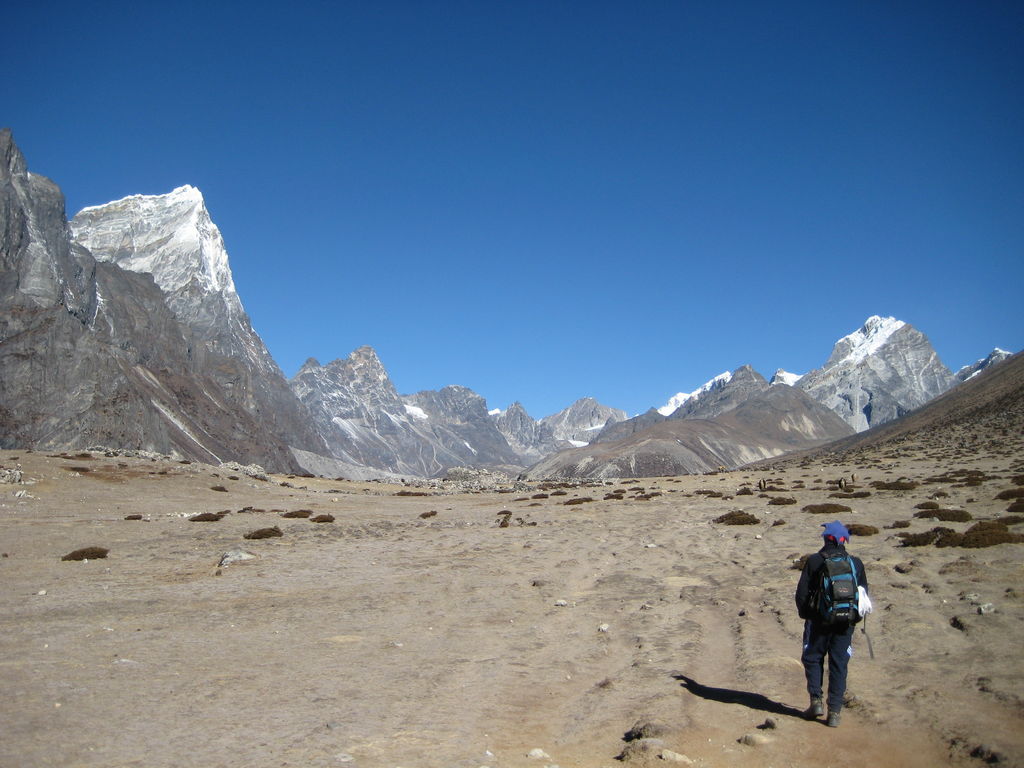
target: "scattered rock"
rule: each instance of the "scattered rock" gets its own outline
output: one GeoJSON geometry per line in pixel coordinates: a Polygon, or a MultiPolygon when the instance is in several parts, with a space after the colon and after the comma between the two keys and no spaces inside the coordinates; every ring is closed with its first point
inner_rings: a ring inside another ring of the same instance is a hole
{"type": "Polygon", "coordinates": [[[224,553],[221,557],[218,563],[218,567],[226,566],[235,563],[256,559],[259,557],[255,554],[239,548],[235,548],[224,553]]]}
{"type": "Polygon", "coordinates": [[[762,734],[747,733],[737,741],[742,744],[753,747],[759,747],[771,743],[772,739],[762,734]]]}
{"type": "Polygon", "coordinates": [[[668,749],[663,749],[658,755],[659,759],[669,762],[677,763],[685,765],[693,765],[694,761],[685,755],[681,754],[668,749]]]}
{"type": "Polygon", "coordinates": [[[238,472],[254,479],[265,481],[269,481],[269,477],[264,468],[255,464],[245,465],[235,462],[227,462],[220,465],[223,470],[238,472]]]}
{"type": "Polygon", "coordinates": [[[535,748],[530,751],[527,755],[528,758],[533,759],[551,759],[549,755],[543,750],[539,748],[535,748]]]}

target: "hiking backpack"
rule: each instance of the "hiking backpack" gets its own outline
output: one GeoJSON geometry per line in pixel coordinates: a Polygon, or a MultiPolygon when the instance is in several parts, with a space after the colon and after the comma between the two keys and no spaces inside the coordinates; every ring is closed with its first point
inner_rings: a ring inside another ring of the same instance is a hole
{"type": "Polygon", "coordinates": [[[818,622],[827,625],[836,625],[851,624],[859,619],[858,606],[858,587],[855,564],[849,555],[837,554],[825,558],[822,566],[818,573],[817,604],[818,622]]]}

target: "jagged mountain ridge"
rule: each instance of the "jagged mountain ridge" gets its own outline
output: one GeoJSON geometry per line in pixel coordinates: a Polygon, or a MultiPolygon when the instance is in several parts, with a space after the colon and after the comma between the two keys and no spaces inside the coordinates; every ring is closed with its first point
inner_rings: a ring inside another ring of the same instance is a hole
{"type": "Polygon", "coordinates": [[[625,420],[628,416],[624,410],[604,406],[592,397],[584,397],[577,400],[566,409],[542,418],[540,423],[550,430],[556,439],[570,442],[575,445],[587,444],[593,440],[600,431],[609,425],[625,420]]]}
{"type": "Polygon", "coordinates": [[[1003,350],[999,348],[995,348],[989,355],[959,369],[955,374],[956,380],[963,382],[973,378],[987,369],[1004,361],[1011,357],[1013,353],[1003,350]]]}
{"type": "MultiPolygon", "coordinates": [[[[64,218],[63,199],[55,183],[29,173],[7,130],[4,150],[4,268],[0,281],[4,313],[0,354],[8,365],[0,380],[0,416],[12,441],[57,447],[103,442],[212,460],[225,457],[294,469],[296,451],[304,456],[298,467],[329,466],[332,455],[342,465],[421,475],[437,474],[455,463],[514,468],[528,463],[565,445],[617,440],[665,420],[655,409],[634,419],[587,398],[537,422],[517,403],[498,416],[488,416],[483,398],[460,386],[406,396],[385,392],[377,402],[368,381],[359,384],[368,401],[349,414],[324,408],[327,423],[315,426],[308,409],[293,393],[246,317],[234,287],[223,241],[197,189],[187,186],[159,196],[135,196],[82,210],[69,225],[64,218]],[[37,344],[43,327],[50,329],[45,344],[37,344]],[[53,370],[41,371],[45,359],[53,370]]],[[[942,385],[942,363],[927,371],[914,365],[931,347],[918,344],[897,320],[871,317],[862,330],[840,340],[824,368],[798,380],[797,385],[826,400],[840,392],[835,408],[850,403],[850,416],[871,421],[912,408],[913,398],[878,386],[896,381],[924,400],[942,385]],[[886,373],[881,382],[871,378],[881,359],[886,373]],[[816,372],[829,384],[812,388],[816,372]],[[891,345],[900,352],[887,360],[891,345]]],[[[672,415],[676,421],[720,415],[763,392],[764,378],[745,366],[756,385],[743,394],[732,381],[743,368],[682,398],[672,415]]]]}
{"type": "Polygon", "coordinates": [[[427,391],[405,396],[399,395],[375,351],[368,345],[355,350],[349,357],[322,365],[314,359],[308,360],[290,382],[293,391],[310,413],[318,431],[333,456],[353,464],[375,467],[392,473],[426,477],[442,474],[450,467],[469,465],[498,468],[519,468],[526,464],[498,430],[488,413],[484,398],[464,387],[450,386],[436,392],[427,391]]]}
{"type": "Polygon", "coordinates": [[[658,476],[707,472],[723,467],[731,468],[757,460],[837,439],[853,431],[839,417],[796,388],[779,384],[739,403],[735,408],[708,419],[662,419],[658,423],[617,440],[597,442],[549,457],[528,470],[528,478],[613,478],[658,476]]]}
{"type": "Polygon", "coordinates": [[[572,446],[569,441],[557,439],[551,426],[543,421],[535,421],[528,413],[523,405],[517,401],[504,411],[492,412],[490,415],[495,426],[518,456],[527,465],[535,463],[546,456],[572,446]]]}

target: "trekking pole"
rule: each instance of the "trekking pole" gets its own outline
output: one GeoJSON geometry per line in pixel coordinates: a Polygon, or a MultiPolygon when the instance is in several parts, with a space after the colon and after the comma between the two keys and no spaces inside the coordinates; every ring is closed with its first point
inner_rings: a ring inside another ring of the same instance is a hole
{"type": "Polygon", "coordinates": [[[868,648],[869,654],[870,659],[874,660],[875,656],[872,643],[870,637],[867,633],[866,628],[867,615],[865,615],[861,630],[865,637],[867,641],[868,648]]]}

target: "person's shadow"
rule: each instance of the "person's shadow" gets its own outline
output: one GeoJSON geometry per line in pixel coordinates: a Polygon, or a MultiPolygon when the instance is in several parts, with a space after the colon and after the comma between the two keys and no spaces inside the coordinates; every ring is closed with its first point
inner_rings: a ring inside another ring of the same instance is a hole
{"type": "Polygon", "coordinates": [[[673,675],[674,679],[680,681],[682,686],[691,693],[702,698],[728,704],[738,704],[753,709],[776,715],[782,715],[803,718],[805,714],[802,710],[777,702],[761,694],[725,688],[716,688],[704,685],[685,675],[678,673],[673,675]]]}

